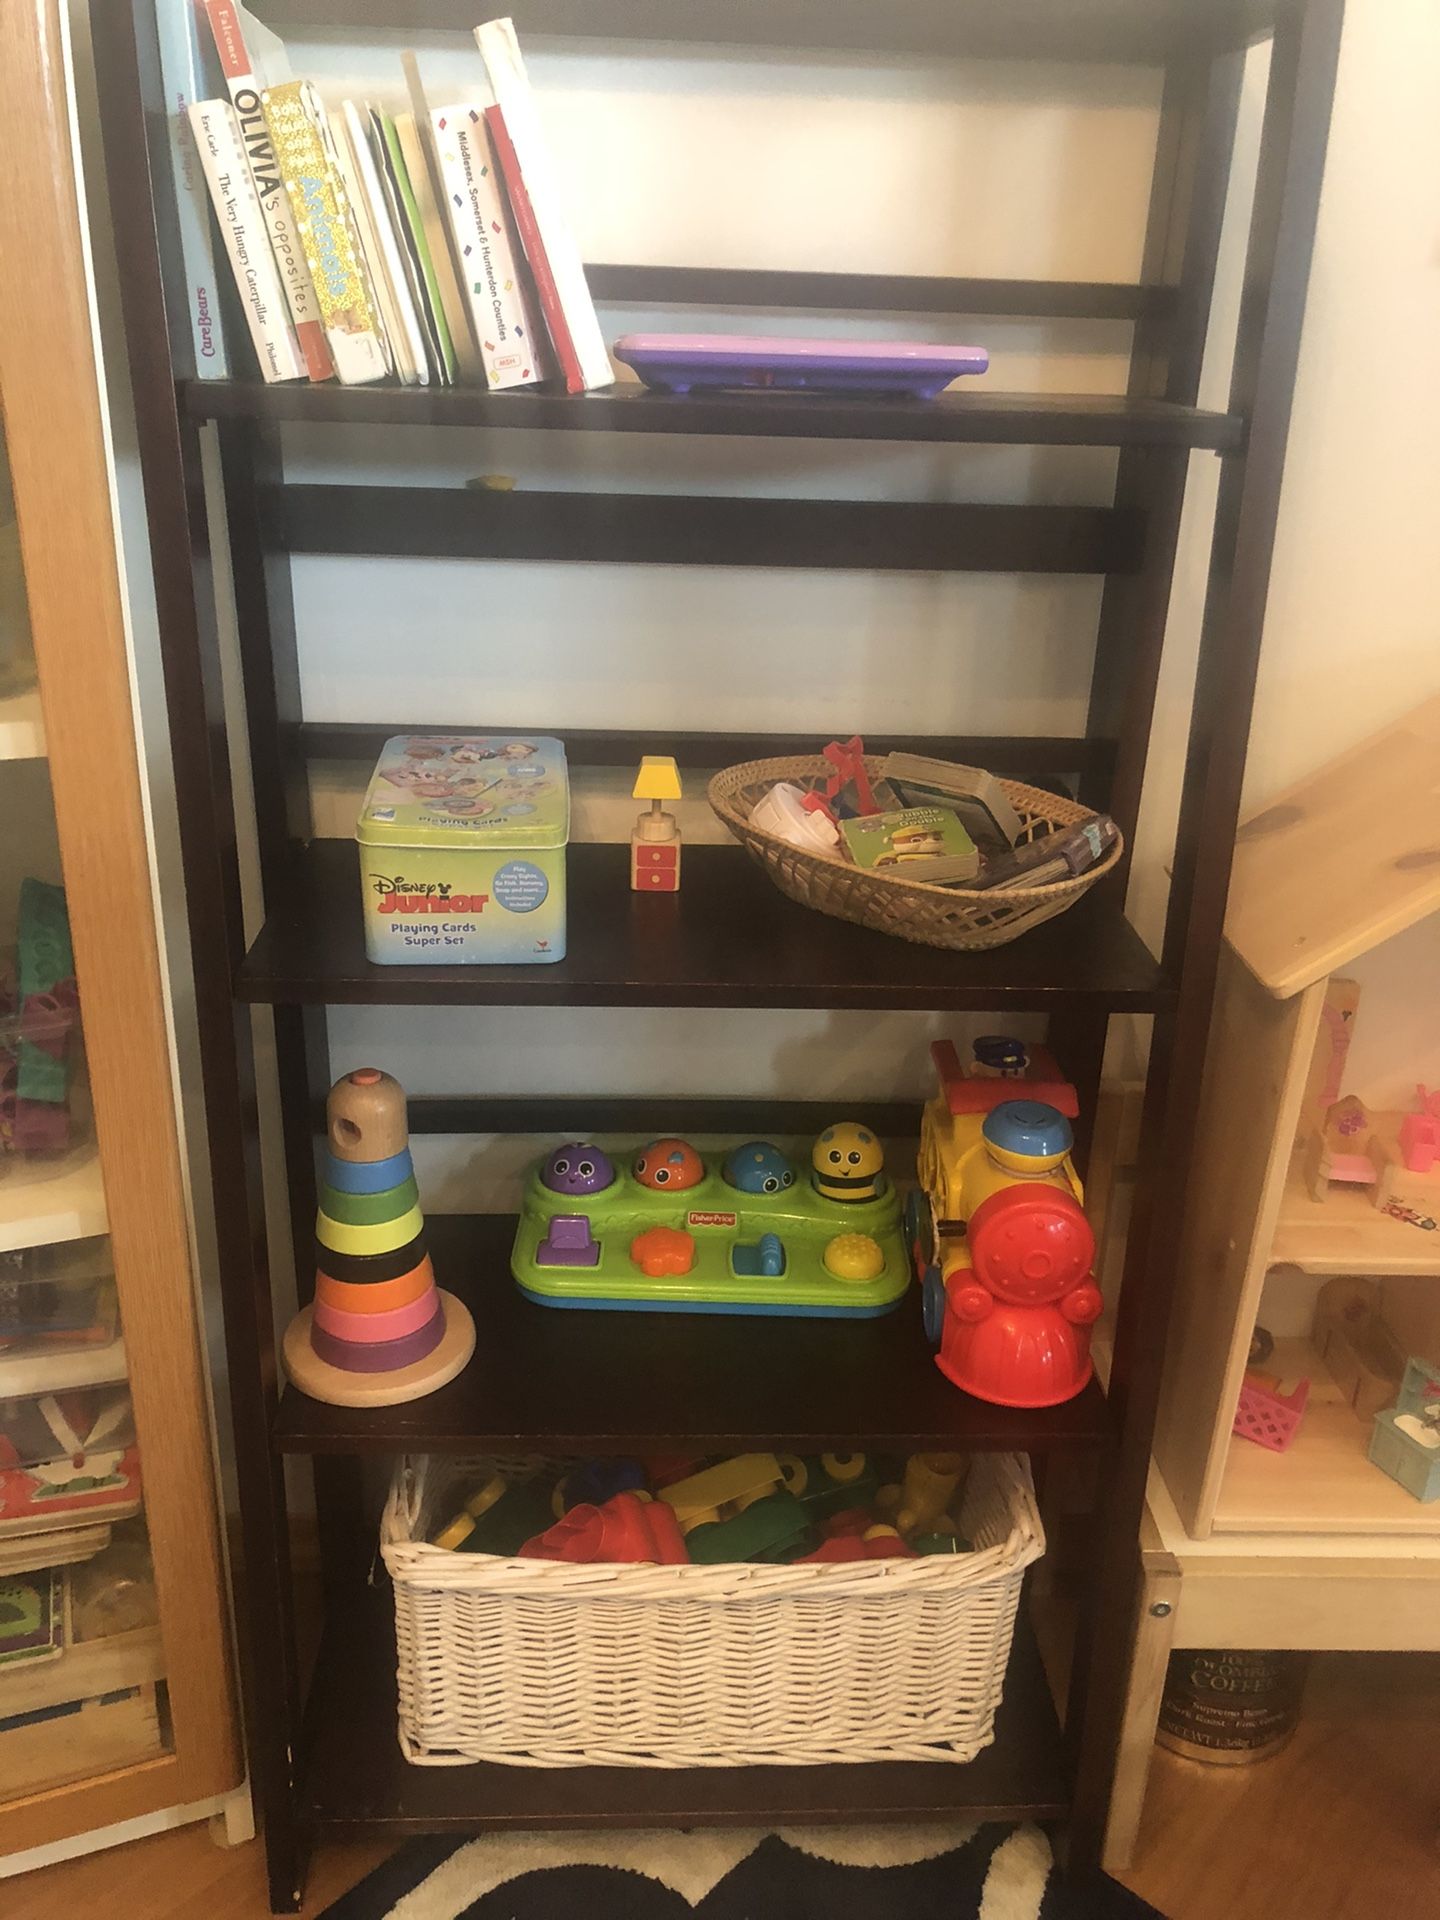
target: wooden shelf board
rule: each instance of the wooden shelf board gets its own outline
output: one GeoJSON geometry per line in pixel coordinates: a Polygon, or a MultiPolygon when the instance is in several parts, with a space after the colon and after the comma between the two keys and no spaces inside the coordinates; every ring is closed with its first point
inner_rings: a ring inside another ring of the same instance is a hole
{"type": "Polygon", "coordinates": [[[1244,421],[1236,415],[1117,395],[1012,395],[983,390],[942,395],[934,401],[785,392],[671,395],[651,392],[631,382],[581,396],[525,391],[497,393],[475,388],[431,389],[188,380],[181,384],[182,403],[193,418],[205,419],[248,417],[311,423],[654,433],[755,438],[790,438],[970,444],[1185,447],[1232,451],[1244,443],[1244,421]]]}
{"type": "Polygon", "coordinates": [[[1226,921],[1226,937],[1269,992],[1284,1000],[1440,909],[1440,805],[1440,700],[1439,694],[1273,798],[1240,826],[1226,921]]]}
{"type": "Polygon", "coordinates": [[[1287,1176],[1270,1256],[1272,1265],[1290,1264],[1315,1275],[1440,1276],[1440,1229],[1426,1231],[1377,1209],[1370,1189],[1334,1187],[1323,1202],[1312,1200],[1304,1179],[1301,1153],[1296,1151],[1287,1176]]]}
{"type": "Polygon", "coordinates": [[[542,1768],[488,1764],[420,1768],[406,1762],[397,1743],[393,1603],[387,1583],[332,1607],[307,1709],[300,1781],[313,1817],[331,1831],[394,1835],[474,1831],[498,1827],[550,1829],[595,1825],[668,1826],[897,1821],[1057,1818],[1068,1810],[1070,1794],[1056,1714],[1022,1605],[994,1742],[969,1764],[891,1762],[878,1764],[657,1769],[626,1767],[542,1768]]]}
{"type": "MultiPolygon", "coordinates": [[[[634,40],[942,56],[966,59],[1001,57],[1051,61],[1082,60],[1158,61],[1188,46],[1226,44],[1249,30],[1261,30],[1293,0],[1071,0],[1011,0],[1002,8],[983,0],[894,0],[882,7],[869,0],[687,0],[687,5],[656,5],[654,0],[610,0],[600,24],[585,0],[514,0],[513,11],[523,44],[536,34],[593,37],[601,31],[607,42],[634,40]]],[[[454,30],[468,33],[475,15],[470,0],[268,0],[265,18],[276,30],[328,29],[454,30]]]]}
{"type": "Polygon", "coordinates": [[[1275,1454],[1232,1436],[1215,1513],[1215,1532],[1440,1536],[1440,1502],[1422,1503],[1367,1459],[1372,1424],[1356,1418],[1308,1341],[1280,1339],[1270,1369],[1287,1379],[1309,1374],[1311,1393],[1299,1434],[1286,1454],[1275,1454]]]}
{"type": "Polygon", "coordinates": [[[38,689],[32,689],[0,699],[0,761],[44,758],[46,750],[43,722],[38,689]]]}
{"type": "Polygon", "coordinates": [[[509,1274],[514,1216],[449,1215],[427,1223],[437,1280],[472,1308],[479,1334],[476,1354],[459,1378],[424,1399],[389,1408],[355,1409],[328,1406],[286,1387],[277,1416],[276,1443],[284,1452],[392,1454],[409,1451],[587,1452],[738,1451],[764,1444],[805,1452],[860,1441],[888,1450],[1009,1450],[1039,1452],[1093,1446],[1108,1432],[1108,1408],[1097,1385],[1062,1407],[1030,1413],[987,1405],[956,1390],[935,1367],[920,1321],[918,1287],[892,1314],[870,1321],[558,1310],[525,1299],[509,1274]]]}
{"type": "Polygon", "coordinates": [[[0,1252],[58,1243],[106,1233],[107,1219],[103,1181],[97,1147],[92,1137],[62,1156],[16,1159],[13,1165],[0,1163],[0,1252]]]}
{"type": "Polygon", "coordinates": [[[695,845],[686,849],[684,886],[677,896],[636,896],[629,890],[626,846],[574,843],[568,853],[569,952],[559,963],[503,966],[374,966],[366,959],[357,855],[352,841],[318,840],[299,852],[292,878],[239,970],[237,993],[251,1003],[411,1005],[558,1005],[888,1008],[1053,1011],[1077,1002],[1118,1011],[1155,1011],[1171,1003],[1172,988],[1117,904],[1093,893],[1064,915],[989,953],[959,953],[919,946],[817,914],[784,898],[739,847],[695,845]]]}

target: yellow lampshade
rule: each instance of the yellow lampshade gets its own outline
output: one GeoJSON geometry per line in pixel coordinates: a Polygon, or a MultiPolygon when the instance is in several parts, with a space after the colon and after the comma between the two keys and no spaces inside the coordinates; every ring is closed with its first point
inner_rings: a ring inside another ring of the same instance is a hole
{"type": "Polygon", "coordinates": [[[670,756],[655,756],[647,755],[642,757],[631,797],[648,800],[674,800],[682,797],[682,786],[675,759],[670,756]]]}

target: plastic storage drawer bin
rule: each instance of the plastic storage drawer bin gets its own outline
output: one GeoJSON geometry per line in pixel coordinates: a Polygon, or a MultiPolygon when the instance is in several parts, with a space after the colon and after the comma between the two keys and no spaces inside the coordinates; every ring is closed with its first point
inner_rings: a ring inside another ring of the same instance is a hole
{"type": "Polygon", "coordinates": [[[988,1453],[974,1457],[958,1522],[976,1549],[971,1554],[833,1565],[577,1565],[452,1552],[426,1543],[456,1506],[460,1488],[497,1469],[511,1479],[525,1476],[525,1462],[422,1457],[399,1464],[384,1514],[381,1545],[396,1603],[400,1743],[410,1761],[431,1766],[483,1761],[528,1765],[725,1766],[906,1760],[969,1761],[993,1739],[1024,1570],[1044,1552],[1044,1540],[1025,1459],[988,1453]]]}

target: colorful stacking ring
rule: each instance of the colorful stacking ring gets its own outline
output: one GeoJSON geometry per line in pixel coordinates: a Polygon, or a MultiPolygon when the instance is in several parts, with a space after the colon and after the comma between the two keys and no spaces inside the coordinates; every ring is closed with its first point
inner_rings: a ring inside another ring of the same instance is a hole
{"type": "Polygon", "coordinates": [[[366,1344],[337,1339],[311,1320],[311,1345],[317,1358],[336,1368],[353,1373],[376,1373],[393,1371],[414,1364],[434,1351],[444,1337],[445,1319],[443,1307],[437,1294],[433,1314],[423,1327],[402,1339],[366,1344]]]}
{"type": "Polygon", "coordinates": [[[418,1189],[413,1175],[395,1187],[373,1194],[356,1195],[335,1188],[323,1181],[319,1190],[319,1209],[322,1214],[342,1225],[359,1227],[380,1225],[404,1216],[419,1204],[418,1189]]]}
{"type": "Polygon", "coordinates": [[[353,1255],[381,1254],[390,1252],[414,1239],[423,1229],[424,1221],[421,1209],[417,1205],[381,1224],[364,1226],[348,1226],[321,1212],[317,1215],[316,1236],[325,1249],[353,1255]]]}
{"type": "Polygon", "coordinates": [[[313,1325],[340,1340],[368,1344],[381,1341],[391,1342],[404,1338],[427,1325],[434,1312],[435,1300],[428,1292],[406,1305],[390,1311],[354,1313],[345,1311],[318,1295],[313,1310],[313,1325]]]}
{"type": "Polygon", "coordinates": [[[407,1306],[428,1293],[434,1284],[431,1261],[427,1257],[407,1273],[390,1280],[356,1284],[337,1280],[322,1270],[316,1275],[316,1297],[344,1313],[379,1315],[407,1306]]]}
{"type": "Polygon", "coordinates": [[[325,1246],[317,1240],[316,1268],[336,1281],[359,1285],[387,1282],[410,1272],[426,1259],[428,1250],[423,1231],[393,1251],[367,1254],[348,1253],[325,1246]]]}
{"type": "Polygon", "coordinates": [[[350,1162],[342,1160],[327,1150],[322,1157],[322,1178],[330,1186],[339,1191],[354,1194],[375,1194],[397,1186],[413,1176],[413,1162],[409,1147],[381,1160],[366,1162],[350,1162]]]}

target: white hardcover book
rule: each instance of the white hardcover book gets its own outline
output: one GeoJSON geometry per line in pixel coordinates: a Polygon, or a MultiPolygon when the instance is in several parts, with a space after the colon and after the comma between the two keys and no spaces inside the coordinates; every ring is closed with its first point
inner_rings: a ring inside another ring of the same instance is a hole
{"type": "Polygon", "coordinates": [[[406,384],[429,384],[429,365],[424,335],[415,307],[386,197],[369,144],[368,116],[347,99],[342,105],[342,117],[353,171],[352,199],[357,205],[361,233],[370,261],[372,283],[376,285],[395,354],[398,374],[406,384]]]}
{"type": "Polygon", "coordinates": [[[531,384],[544,377],[544,342],[534,310],[526,294],[510,230],[509,217],[481,111],[473,102],[432,109],[431,125],[461,277],[488,384],[496,391],[531,384]]]}
{"type": "Polygon", "coordinates": [[[267,223],[281,281],[310,378],[318,382],[331,378],[335,372],[313,283],[274,152],[271,136],[262,110],[261,93],[266,84],[285,77],[282,44],[235,0],[202,0],[232,105],[235,111],[256,192],[267,223]]]}
{"type": "Polygon", "coordinates": [[[209,196],[189,117],[190,104],[207,91],[202,62],[201,26],[192,6],[160,6],[156,15],[170,163],[176,197],[186,316],[198,379],[223,380],[231,377],[230,359],[222,329],[217,294],[217,258],[209,209],[209,196]]]}
{"type": "Polygon", "coordinates": [[[189,117],[217,221],[226,247],[264,380],[278,382],[306,377],[306,366],[289,314],[266,223],[253,183],[234,110],[227,101],[215,100],[191,104],[189,117]]]}
{"type": "Polygon", "coordinates": [[[473,34],[484,58],[490,82],[512,143],[585,387],[594,388],[612,385],[615,377],[564,207],[512,21],[504,17],[476,27],[473,34]]]}

